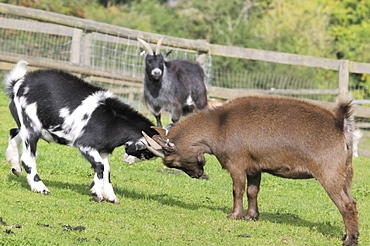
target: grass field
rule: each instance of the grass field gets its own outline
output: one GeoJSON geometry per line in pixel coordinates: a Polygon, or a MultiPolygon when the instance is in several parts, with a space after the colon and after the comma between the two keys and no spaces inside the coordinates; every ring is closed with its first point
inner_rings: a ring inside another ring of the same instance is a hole
{"type": "MultiPolygon", "coordinates": [[[[341,245],[341,239],[344,234],[344,226],[339,212],[318,183],[314,180],[291,180],[278,178],[263,173],[259,198],[260,220],[255,222],[251,221],[231,220],[225,218],[232,210],[232,185],[230,175],[221,168],[214,156],[207,156],[206,173],[210,176],[210,180],[195,180],[182,173],[166,170],[159,159],[130,165],[122,162],[123,148],[116,149],[110,159],[111,169],[111,178],[117,195],[122,203],[118,205],[105,202],[97,203],[91,200],[89,188],[93,178],[93,171],[75,148],[47,143],[40,141],[38,149],[38,168],[40,176],[52,193],[47,196],[31,192],[26,181],[24,171],[19,178],[12,174],[4,155],[7,144],[8,130],[15,125],[9,114],[7,106],[8,100],[1,90],[0,95],[0,218],[0,245],[234,245],[341,245]]],[[[360,220],[360,245],[370,245],[370,182],[369,159],[359,157],[354,160],[355,177],[352,190],[358,205],[360,220]]]]}

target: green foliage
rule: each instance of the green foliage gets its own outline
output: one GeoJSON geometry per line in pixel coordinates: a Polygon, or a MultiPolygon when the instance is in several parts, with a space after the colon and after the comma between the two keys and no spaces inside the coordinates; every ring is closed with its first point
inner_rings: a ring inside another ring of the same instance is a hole
{"type": "Polygon", "coordinates": [[[149,31],[151,28],[150,22],[150,17],[145,14],[135,9],[129,7],[125,5],[111,5],[106,8],[94,2],[85,7],[86,17],[90,19],[119,26],[146,31],[149,31]]]}
{"type": "Polygon", "coordinates": [[[326,7],[321,5],[321,1],[314,1],[274,0],[265,9],[265,13],[258,22],[254,31],[257,36],[261,37],[264,41],[263,48],[269,50],[273,50],[291,53],[315,56],[325,56],[325,51],[330,45],[330,35],[326,32],[328,19],[326,12],[326,7]]]}
{"type": "MultiPolygon", "coordinates": [[[[336,1],[327,1],[329,6],[331,6],[331,15],[329,27],[329,32],[332,36],[332,47],[331,51],[333,55],[339,55],[345,59],[354,60],[352,61],[370,62],[369,49],[370,51],[370,25],[369,21],[370,11],[370,1],[364,1],[352,0],[336,1]]],[[[363,74],[361,75],[351,75],[350,82],[351,87],[357,89],[354,93],[356,97],[360,99],[367,98],[370,96],[369,92],[370,86],[370,74],[363,74]]]]}
{"type": "Polygon", "coordinates": [[[37,0],[33,1],[25,0],[0,0],[0,2],[5,3],[17,5],[27,7],[39,9],[52,12],[56,12],[62,14],[85,18],[83,7],[90,1],[84,0],[37,0]]]}
{"type": "Polygon", "coordinates": [[[370,25],[369,21],[370,11],[370,1],[346,0],[343,1],[328,1],[328,5],[332,6],[331,11],[331,15],[329,29],[333,36],[333,41],[334,47],[333,52],[341,52],[345,59],[347,59],[365,62],[370,62],[370,56],[368,55],[370,47],[369,37],[370,39],[370,25]]]}

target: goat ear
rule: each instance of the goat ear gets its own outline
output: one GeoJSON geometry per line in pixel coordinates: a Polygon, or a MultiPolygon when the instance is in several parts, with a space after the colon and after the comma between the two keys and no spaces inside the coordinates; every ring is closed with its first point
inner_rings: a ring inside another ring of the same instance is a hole
{"type": "Polygon", "coordinates": [[[144,51],[146,50],[143,50],[141,47],[140,50],[140,56],[143,56],[141,57],[146,58],[147,54],[148,53],[144,51]]]}
{"type": "Polygon", "coordinates": [[[151,128],[157,131],[161,137],[165,138],[166,137],[166,133],[167,133],[166,129],[164,129],[160,127],[151,126],[151,128]]]}
{"type": "Polygon", "coordinates": [[[198,163],[201,163],[203,166],[205,164],[205,160],[204,153],[200,151],[196,154],[198,154],[197,160],[198,158],[198,163]]]}
{"type": "Polygon", "coordinates": [[[173,51],[171,50],[169,51],[163,55],[165,59],[166,58],[168,57],[168,55],[173,51]]]}

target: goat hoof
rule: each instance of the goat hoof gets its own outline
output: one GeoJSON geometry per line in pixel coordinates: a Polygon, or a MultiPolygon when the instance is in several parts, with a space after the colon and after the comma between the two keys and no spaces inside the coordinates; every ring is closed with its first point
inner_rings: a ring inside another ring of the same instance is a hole
{"type": "Polygon", "coordinates": [[[256,221],[260,218],[257,216],[258,217],[248,215],[244,215],[246,216],[243,216],[243,219],[247,221],[256,221]]]}
{"type": "Polygon", "coordinates": [[[257,221],[259,218],[259,213],[257,212],[250,212],[250,211],[246,213],[243,217],[243,219],[248,221],[252,220],[253,221],[257,221]]]}
{"type": "Polygon", "coordinates": [[[198,179],[202,179],[209,180],[209,176],[205,173],[203,173],[203,175],[198,179]]]}
{"type": "Polygon", "coordinates": [[[44,190],[39,193],[41,193],[45,195],[49,195],[51,192],[48,190],[44,190]]]}
{"type": "Polygon", "coordinates": [[[103,201],[104,200],[96,196],[94,196],[92,197],[94,201],[99,203],[103,201]]]}
{"type": "Polygon", "coordinates": [[[110,202],[116,204],[120,204],[120,202],[118,198],[111,200],[107,200],[110,202]]]}
{"type": "Polygon", "coordinates": [[[344,235],[344,237],[342,239],[343,242],[344,240],[343,245],[344,246],[354,246],[358,245],[358,241],[357,238],[359,238],[354,236],[352,237],[347,237],[347,235],[344,235]]]}
{"type": "Polygon", "coordinates": [[[343,246],[357,246],[358,244],[357,239],[356,241],[344,242],[343,241],[343,246]]]}
{"type": "Polygon", "coordinates": [[[227,216],[227,218],[232,219],[236,219],[237,220],[242,219],[242,215],[240,214],[235,213],[231,213],[231,214],[227,216]]]}
{"type": "Polygon", "coordinates": [[[12,173],[18,177],[20,176],[21,172],[21,170],[17,170],[14,168],[12,168],[12,173]]]}

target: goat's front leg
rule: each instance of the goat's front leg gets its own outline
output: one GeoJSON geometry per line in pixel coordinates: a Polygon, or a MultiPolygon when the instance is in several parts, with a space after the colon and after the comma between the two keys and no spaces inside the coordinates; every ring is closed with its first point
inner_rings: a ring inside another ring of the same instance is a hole
{"type": "Polygon", "coordinates": [[[257,197],[259,192],[260,186],[261,177],[261,173],[259,173],[255,175],[247,175],[247,189],[248,205],[248,209],[246,214],[244,217],[245,220],[258,220],[259,216],[257,197]]]}
{"type": "Polygon", "coordinates": [[[105,153],[100,154],[97,150],[87,147],[83,148],[79,148],[81,152],[87,160],[91,163],[95,173],[93,182],[91,185],[91,190],[94,201],[101,202],[107,200],[113,203],[121,203],[117,197],[114,192],[112,185],[110,181],[110,168],[108,160],[109,154],[105,153]]]}
{"type": "MultiPolygon", "coordinates": [[[[36,148],[38,139],[37,134],[31,131],[26,132],[29,137],[25,137],[22,141],[23,145],[23,150],[21,158],[21,162],[25,171],[28,175],[26,177],[32,191],[35,191],[42,194],[46,195],[50,194],[50,192],[46,186],[45,186],[40,177],[37,171],[36,166],[36,148]]],[[[22,136],[27,135],[23,133],[24,135],[22,136]]]]}
{"type": "Polygon", "coordinates": [[[245,172],[240,172],[240,170],[235,170],[237,171],[232,170],[234,171],[230,171],[230,173],[233,183],[233,197],[234,199],[233,210],[231,214],[227,216],[228,218],[235,219],[242,219],[243,217],[243,195],[245,191],[245,188],[246,176],[245,172]]]}
{"type": "Polygon", "coordinates": [[[156,120],[157,124],[157,127],[162,127],[161,120],[161,114],[162,110],[161,106],[155,105],[154,106],[152,105],[148,102],[146,102],[146,105],[150,111],[154,116],[156,120]]]}

